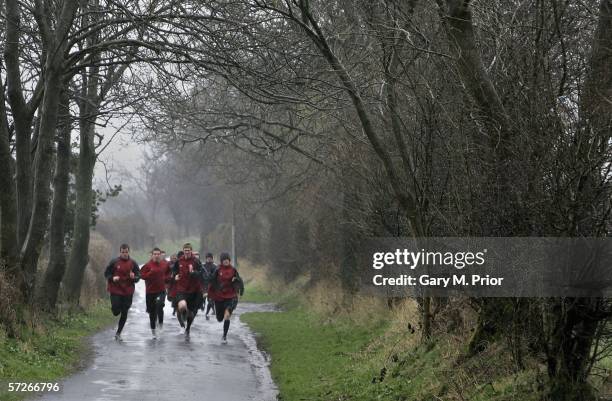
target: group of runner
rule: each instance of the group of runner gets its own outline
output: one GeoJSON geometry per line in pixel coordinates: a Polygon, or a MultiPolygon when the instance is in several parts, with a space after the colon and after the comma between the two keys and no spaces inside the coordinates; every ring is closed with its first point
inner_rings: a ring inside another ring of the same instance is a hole
{"type": "Polygon", "coordinates": [[[189,339],[191,327],[199,309],[205,310],[206,321],[211,308],[215,314],[218,322],[223,322],[223,332],[222,341],[226,344],[231,316],[237,305],[239,296],[244,293],[244,284],[237,271],[231,264],[230,254],[224,252],[220,254],[220,266],[215,265],[212,253],[207,253],[204,265],[200,260],[197,253],[193,251],[192,244],[186,243],[178,253],[171,256],[170,261],[166,260],[164,251],[156,247],[151,252],[151,259],[141,267],[129,255],[130,248],[127,244],[121,244],[119,256],[110,261],[104,274],[108,284],[107,289],[110,295],[112,315],[119,317],[115,340],[122,341],[121,335],[132,301],[135,285],[141,278],[145,281],[146,297],[146,310],[149,315],[150,325],[153,338],[157,338],[156,329],[163,327],[166,296],[171,303],[179,324],[184,330],[185,338],[189,339]]]}

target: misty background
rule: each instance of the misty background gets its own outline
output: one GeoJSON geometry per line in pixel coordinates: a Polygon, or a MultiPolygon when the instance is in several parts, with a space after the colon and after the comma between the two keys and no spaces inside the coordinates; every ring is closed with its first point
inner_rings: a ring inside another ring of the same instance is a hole
{"type": "MultiPolygon", "coordinates": [[[[248,260],[266,280],[279,279],[285,288],[302,283],[297,292],[306,297],[317,285],[324,297],[334,295],[329,314],[360,310],[359,268],[354,255],[361,239],[373,237],[609,237],[612,230],[612,2],[608,0],[566,1],[557,0],[501,1],[438,0],[434,2],[402,1],[249,0],[245,1],[133,0],[0,0],[2,58],[0,62],[0,265],[0,321],[9,338],[20,338],[33,314],[52,314],[78,308],[106,296],[102,271],[121,243],[128,243],[140,263],[155,244],[172,254],[183,241],[192,241],[201,252],[230,250],[233,227],[237,260],[248,260]]],[[[603,358],[612,355],[612,300],[605,298],[443,298],[424,296],[409,300],[417,311],[410,325],[395,317],[405,337],[416,333],[425,347],[455,335],[463,352],[458,364],[496,349],[513,371],[537,373],[541,399],[572,401],[596,399],[593,376],[603,358]]],[[[394,311],[400,300],[389,296],[383,307],[394,311]]]]}

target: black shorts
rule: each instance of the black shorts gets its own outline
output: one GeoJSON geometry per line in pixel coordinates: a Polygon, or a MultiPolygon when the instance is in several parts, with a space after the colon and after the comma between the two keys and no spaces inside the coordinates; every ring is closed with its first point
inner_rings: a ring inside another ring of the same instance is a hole
{"type": "Polygon", "coordinates": [[[115,294],[111,294],[110,297],[112,314],[116,316],[123,312],[127,312],[130,308],[132,303],[132,295],[124,296],[115,294]]]}
{"type": "Polygon", "coordinates": [[[166,293],[163,291],[159,293],[146,293],[146,309],[147,313],[154,313],[159,308],[164,308],[166,293]]]}
{"type": "Polygon", "coordinates": [[[220,301],[214,301],[216,317],[219,322],[223,321],[224,317],[225,309],[229,309],[231,314],[237,306],[238,301],[237,297],[232,299],[228,299],[220,301]]]}
{"type": "Polygon", "coordinates": [[[180,301],[185,300],[187,304],[187,308],[191,311],[195,313],[201,306],[203,302],[203,295],[199,292],[194,293],[177,293],[176,300],[177,307],[180,301]]]}

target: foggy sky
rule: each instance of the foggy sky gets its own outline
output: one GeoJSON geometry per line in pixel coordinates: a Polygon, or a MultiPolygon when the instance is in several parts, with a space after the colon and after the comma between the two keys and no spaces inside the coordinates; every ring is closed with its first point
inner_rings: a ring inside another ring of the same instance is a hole
{"type": "MultiPolygon", "coordinates": [[[[133,185],[123,172],[127,172],[136,178],[140,176],[139,168],[142,163],[144,150],[147,149],[147,145],[137,143],[133,138],[129,130],[125,129],[119,133],[99,157],[99,161],[95,164],[94,177],[95,187],[102,188],[107,188],[106,175],[104,163],[108,172],[108,178],[111,185],[121,184],[126,188],[132,187],[133,185]]],[[[115,131],[115,129],[110,127],[98,128],[98,132],[104,135],[105,139],[105,143],[109,140],[115,131]]]]}

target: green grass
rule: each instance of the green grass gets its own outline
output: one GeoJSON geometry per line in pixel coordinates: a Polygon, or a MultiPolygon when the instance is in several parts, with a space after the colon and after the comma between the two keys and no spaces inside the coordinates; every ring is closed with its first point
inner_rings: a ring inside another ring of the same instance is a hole
{"type": "Polygon", "coordinates": [[[72,314],[57,320],[50,320],[42,322],[42,328],[32,331],[26,332],[21,340],[10,339],[0,336],[0,400],[7,401],[20,400],[31,394],[26,392],[20,393],[9,393],[7,382],[53,382],[69,374],[76,369],[85,352],[84,341],[85,337],[94,333],[114,321],[107,302],[100,302],[85,312],[72,314]]]}
{"type": "Polygon", "coordinates": [[[347,370],[355,364],[360,352],[371,340],[382,332],[384,328],[358,327],[347,322],[336,322],[332,324],[322,324],[319,318],[301,308],[297,308],[287,312],[265,313],[249,313],[241,316],[241,320],[245,322],[259,334],[261,344],[272,356],[271,372],[280,389],[282,400],[319,400],[336,399],[331,394],[345,392],[347,385],[352,386],[347,381],[347,370]]]}
{"type": "Polygon", "coordinates": [[[267,303],[274,302],[278,301],[278,297],[273,294],[272,292],[265,289],[255,283],[251,282],[246,282],[244,295],[240,300],[244,302],[263,303],[267,303]]]}
{"type": "Polygon", "coordinates": [[[271,356],[271,372],[279,388],[281,399],[285,401],[314,400],[354,400],[423,401],[448,400],[481,401],[535,401],[539,399],[534,372],[530,370],[515,373],[507,367],[507,361],[488,355],[473,358],[460,364],[456,365],[457,344],[445,337],[435,343],[419,345],[418,339],[406,341],[411,334],[405,331],[399,332],[384,324],[373,321],[366,326],[349,321],[346,317],[334,320],[313,314],[302,307],[293,307],[287,311],[266,313],[248,313],[241,316],[241,320],[245,322],[257,333],[260,344],[271,356]]]}

